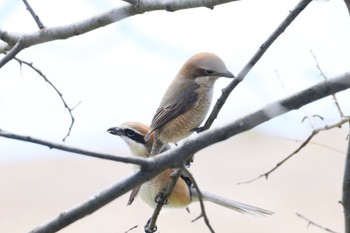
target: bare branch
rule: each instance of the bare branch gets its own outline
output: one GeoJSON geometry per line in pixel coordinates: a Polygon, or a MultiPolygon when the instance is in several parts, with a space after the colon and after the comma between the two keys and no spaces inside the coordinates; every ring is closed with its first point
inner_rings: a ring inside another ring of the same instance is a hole
{"type": "Polygon", "coordinates": [[[307,221],[307,225],[310,226],[308,225],[312,225],[324,230],[325,231],[333,233],[339,233],[337,232],[332,230],[317,223],[316,223],[313,221],[309,219],[301,214],[297,212],[295,212],[296,215],[301,218],[307,221]]]}
{"type": "Polygon", "coordinates": [[[43,29],[44,27],[44,26],[37,14],[35,13],[33,9],[30,5],[27,0],[23,0],[23,1],[25,5],[27,10],[28,10],[35,21],[39,29],[43,29]]]}
{"type": "MultiPolygon", "coordinates": [[[[313,57],[316,64],[317,69],[319,70],[321,75],[324,79],[325,80],[327,80],[327,77],[321,68],[319,64],[316,56],[312,51],[312,50],[310,51],[313,57]]],[[[332,97],[337,108],[341,119],[342,117],[343,119],[344,115],[342,111],[336,96],[337,95],[333,94],[332,97]]]]}
{"type": "MultiPolygon", "coordinates": [[[[83,34],[116,22],[135,15],[158,10],[174,11],[184,9],[203,7],[213,8],[213,6],[230,2],[236,1],[238,0],[202,0],[180,1],[176,0],[164,1],[142,0],[144,1],[137,1],[137,4],[133,5],[127,4],[127,5],[112,9],[108,11],[75,23],[67,25],[55,27],[47,27],[41,30],[35,32],[19,34],[10,32],[0,29],[0,39],[12,46],[21,41],[21,50],[25,48],[42,43],[61,39],[65,39],[83,34]]],[[[17,53],[6,56],[0,60],[0,68],[3,66],[17,54],[20,50],[16,50],[17,53]]],[[[5,52],[0,50],[0,53],[5,52]]]]}
{"type": "Polygon", "coordinates": [[[265,177],[267,180],[269,175],[282,165],[288,160],[296,154],[303,148],[307,145],[308,145],[312,138],[320,132],[335,128],[341,128],[342,125],[350,122],[350,117],[347,117],[336,123],[331,125],[327,125],[323,127],[316,129],[314,129],[307,139],[293,152],[281,161],[277,163],[275,167],[274,167],[270,170],[264,173],[253,179],[243,182],[237,183],[240,184],[245,184],[250,183],[264,177],[265,177]]]}
{"type": "Polygon", "coordinates": [[[199,203],[200,203],[201,213],[198,217],[191,221],[193,222],[197,220],[202,217],[203,217],[206,224],[210,231],[213,233],[215,232],[213,228],[212,227],[209,222],[209,218],[207,216],[205,209],[205,207],[202,194],[198,185],[196,181],[193,176],[187,168],[183,166],[183,170],[192,182],[193,186],[197,192],[199,203]]]}
{"type": "Polygon", "coordinates": [[[0,129],[0,137],[3,137],[27,142],[49,147],[51,149],[55,149],[68,152],[84,155],[97,158],[115,161],[119,162],[135,164],[146,167],[149,166],[148,160],[140,158],[132,157],[121,157],[113,155],[99,153],[81,149],[72,147],[69,146],[56,143],[43,140],[28,136],[20,135],[4,131],[4,130],[0,129]]]}
{"type": "Polygon", "coordinates": [[[345,229],[345,233],[349,233],[350,231],[350,137],[349,139],[350,132],[347,139],[348,141],[347,153],[346,156],[344,174],[343,178],[342,191],[342,204],[344,211],[344,219],[345,229]]]}
{"type": "Polygon", "coordinates": [[[344,0],[345,3],[349,13],[350,15],[350,0],[344,0]]]}
{"type": "Polygon", "coordinates": [[[217,101],[214,107],[205,124],[201,129],[202,131],[210,128],[214,121],[217,117],[220,111],[227,99],[230,94],[233,90],[245,77],[254,66],[260,59],[272,44],[286,29],[295,19],[306,7],[312,0],[301,0],[297,5],[282,22],[264,43],[260,47],[258,50],[238,74],[234,80],[226,87],[222,91],[222,93],[220,97],[217,101]]]}
{"type": "MultiPolygon", "coordinates": [[[[183,166],[184,161],[188,160],[193,154],[206,147],[213,144],[227,139],[233,136],[246,131],[260,124],[292,110],[297,109],[305,105],[329,95],[350,88],[350,72],[336,78],[317,84],[287,98],[281,100],[270,104],[262,109],[237,120],[226,126],[209,130],[200,134],[195,138],[187,141],[181,146],[161,153],[159,156],[148,158],[146,162],[142,165],[142,169],[133,175],[121,181],[97,195],[93,198],[68,211],[61,214],[57,217],[49,222],[31,231],[33,233],[46,232],[44,233],[55,232],[90,214],[127,192],[133,188],[154,177],[166,168],[183,166]]],[[[0,136],[4,136],[2,131],[0,131],[0,136]]],[[[24,137],[19,140],[27,141],[24,137]]],[[[144,163],[140,160],[139,164],[144,163]]]]}
{"type": "Polygon", "coordinates": [[[168,198],[176,184],[181,174],[183,169],[181,168],[177,168],[172,174],[171,179],[164,192],[161,196],[161,200],[157,203],[156,207],[153,212],[152,216],[149,222],[145,227],[145,232],[150,233],[154,232],[157,230],[156,223],[157,220],[161,210],[164,204],[166,204],[168,198]]]}
{"type": "Polygon", "coordinates": [[[132,227],[125,232],[126,233],[128,233],[133,230],[137,228],[139,226],[137,225],[136,225],[132,227]]]}
{"type": "Polygon", "coordinates": [[[68,129],[68,131],[64,138],[61,140],[63,141],[67,140],[66,139],[70,134],[75,120],[72,112],[80,103],[80,102],[75,106],[71,108],[72,107],[69,107],[62,94],[50,80],[37,68],[32,64],[34,63],[30,63],[16,57],[14,57],[15,60],[19,62],[20,65],[24,64],[28,66],[40,75],[54,90],[59,96],[64,106],[68,111],[71,119],[71,123],[68,129]]]}

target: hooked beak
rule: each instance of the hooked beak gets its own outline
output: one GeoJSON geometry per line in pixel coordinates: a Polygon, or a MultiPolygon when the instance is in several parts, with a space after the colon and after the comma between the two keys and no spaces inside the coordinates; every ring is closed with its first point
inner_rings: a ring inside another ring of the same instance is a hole
{"type": "Polygon", "coordinates": [[[226,71],[226,72],[219,74],[223,77],[230,78],[235,78],[235,77],[230,71],[226,71]]]}
{"type": "Polygon", "coordinates": [[[123,131],[121,128],[117,127],[112,127],[108,129],[107,128],[107,132],[113,135],[121,136],[123,131]]]}

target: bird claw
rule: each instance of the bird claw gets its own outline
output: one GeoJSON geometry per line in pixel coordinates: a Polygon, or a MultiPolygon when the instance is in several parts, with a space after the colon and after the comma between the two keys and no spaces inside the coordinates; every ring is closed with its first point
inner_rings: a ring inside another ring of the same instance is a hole
{"type": "Polygon", "coordinates": [[[202,132],[204,127],[195,127],[197,128],[193,128],[191,131],[198,133],[202,132]]]}
{"type": "Polygon", "coordinates": [[[163,194],[164,193],[158,193],[154,200],[157,204],[160,203],[164,203],[162,204],[167,205],[169,203],[168,200],[169,199],[164,199],[163,194]]]}

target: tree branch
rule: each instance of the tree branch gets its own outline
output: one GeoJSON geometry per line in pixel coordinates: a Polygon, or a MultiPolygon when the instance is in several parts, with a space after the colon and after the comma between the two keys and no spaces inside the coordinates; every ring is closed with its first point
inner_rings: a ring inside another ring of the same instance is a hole
{"type": "Polygon", "coordinates": [[[272,44],[286,29],[296,18],[306,7],[312,0],[301,0],[297,5],[282,22],[264,43],[260,47],[258,50],[238,74],[235,78],[228,86],[223,89],[220,97],[217,101],[212,111],[204,125],[200,130],[203,131],[209,129],[218,115],[221,109],[225,103],[228,97],[233,90],[246,76],[249,72],[260,59],[272,44]]]}
{"type": "Polygon", "coordinates": [[[190,172],[186,167],[183,167],[183,169],[184,171],[191,181],[193,185],[193,186],[197,192],[198,196],[198,198],[201,210],[201,214],[196,218],[193,220],[192,221],[192,222],[196,221],[200,218],[203,217],[204,221],[209,229],[212,233],[215,233],[214,229],[212,227],[209,222],[209,219],[206,213],[202,193],[196,181],[193,176],[190,172]]]}
{"type": "Polygon", "coordinates": [[[245,184],[250,183],[264,177],[267,179],[268,179],[269,175],[279,168],[281,166],[291,158],[299,152],[310,142],[312,138],[320,132],[335,128],[341,128],[342,125],[350,122],[350,117],[346,117],[340,121],[336,123],[331,125],[327,125],[323,127],[315,129],[312,132],[302,144],[294,151],[282,160],[276,164],[276,166],[264,173],[253,179],[243,182],[237,183],[240,184],[245,184]]]}
{"type": "Polygon", "coordinates": [[[345,163],[345,167],[343,180],[342,195],[342,203],[344,211],[344,219],[345,229],[345,233],[350,233],[350,139],[348,135],[348,145],[346,158],[345,163]]]}
{"type": "Polygon", "coordinates": [[[63,141],[67,140],[66,139],[70,134],[75,120],[72,111],[81,103],[79,102],[76,106],[72,107],[69,107],[67,103],[63,97],[63,95],[49,79],[37,68],[31,63],[27,62],[16,57],[14,57],[15,60],[19,62],[20,65],[24,64],[28,66],[40,75],[54,90],[59,96],[64,106],[68,111],[71,119],[71,122],[67,133],[62,140],[63,141]]]}
{"type": "MultiPolygon", "coordinates": [[[[215,143],[225,140],[233,136],[246,131],[258,125],[290,111],[301,107],[312,102],[346,89],[350,88],[350,73],[345,73],[339,77],[317,84],[287,98],[272,103],[261,109],[235,121],[224,127],[209,130],[198,135],[197,137],[186,142],[181,146],[164,152],[159,156],[148,158],[147,162],[147,166],[143,166],[140,171],[128,177],[102,192],[93,198],[66,212],[61,214],[57,217],[49,222],[31,231],[33,233],[46,232],[44,233],[55,232],[84,217],[92,213],[130,190],[146,181],[151,179],[167,168],[174,167],[179,167],[196,152],[215,143]]],[[[346,185],[350,185],[350,178],[346,181],[346,185]]]]}
{"type": "Polygon", "coordinates": [[[313,225],[319,228],[324,230],[325,231],[333,233],[338,233],[334,231],[317,223],[316,223],[313,221],[309,219],[301,214],[297,212],[295,212],[296,215],[301,218],[305,220],[306,220],[308,225],[313,225]]]}
{"type": "Polygon", "coordinates": [[[146,224],[145,228],[145,232],[148,233],[152,233],[156,231],[157,230],[156,223],[157,220],[161,210],[164,205],[167,201],[167,199],[171,193],[177,182],[183,170],[182,168],[177,168],[172,174],[171,179],[164,192],[161,196],[161,200],[157,203],[156,207],[153,212],[152,216],[148,224],[146,224]]]}
{"type": "Polygon", "coordinates": [[[134,164],[147,167],[149,166],[149,164],[148,160],[140,158],[134,157],[122,157],[108,154],[104,154],[90,151],[72,147],[69,146],[56,143],[43,140],[28,136],[20,135],[4,131],[4,130],[0,129],[0,137],[2,137],[23,141],[40,145],[49,147],[51,149],[55,149],[59,150],[78,154],[103,159],[110,160],[119,162],[128,163],[134,164]]]}
{"type": "MultiPolygon", "coordinates": [[[[133,5],[127,4],[127,5],[112,9],[108,11],[75,23],[67,25],[55,27],[47,27],[35,32],[19,34],[5,31],[0,28],[0,39],[12,46],[18,43],[18,41],[22,41],[22,49],[11,52],[13,49],[3,58],[0,61],[0,68],[6,64],[10,60],[20,51],[31,46],[47,42],[61,39],[65,39],[83,34],[135,15],[158,10],[176,11],[177,10],[201,7],[205,7],[212,8],[216,5],[232,2],[238,0],[200,0],[180,1],[176,0],[162,1],[145,0],[136,2],[138,3],[133,5]]],[[[0,54],[5,52],[0,50],[0,54]]]]}
{"type": "Polygon", "coordinates": [[[345,3],[349,13],[350,15],[350,0],[344,0],[345,3]]]}
{"type": "Polygon", "coordinates": [[[23,1],[25,5],[27,10],[28,10],[35,21],[39,29],[43,29],[44,27],[44,26],[37,14],[35,13],[33,9],[30,5],[27,0],[23,0],[23,1]]]}

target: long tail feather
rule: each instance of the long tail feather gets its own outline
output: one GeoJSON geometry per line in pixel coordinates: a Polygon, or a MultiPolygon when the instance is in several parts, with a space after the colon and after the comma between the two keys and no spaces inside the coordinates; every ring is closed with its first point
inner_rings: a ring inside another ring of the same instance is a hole
{"type": "MultiPolygon", "coordinates": [[[[232,200],[210,193],[201,191],[202,196],[203,200],[208,201],[227,208],[246,214],[246,213],[256,215],[272,215],[273,213],[274,212],[257,207],[249,205],[232,200]]],[[[198,200],[198,195],[197,191],[193,188],[191,188],[191,191],[192,197],[198,200]]]]}

